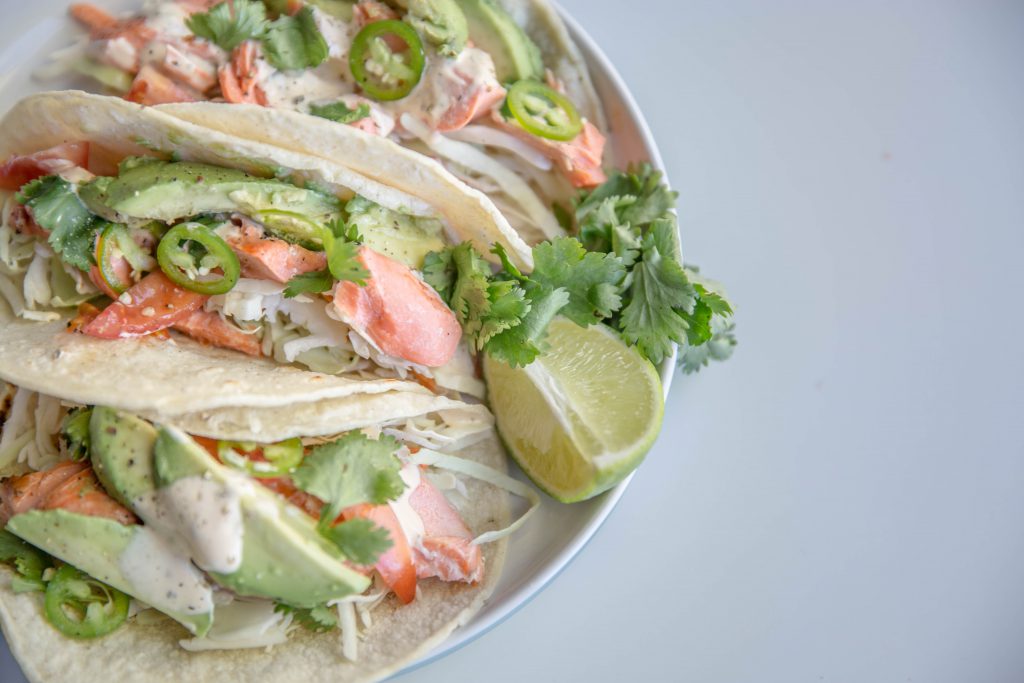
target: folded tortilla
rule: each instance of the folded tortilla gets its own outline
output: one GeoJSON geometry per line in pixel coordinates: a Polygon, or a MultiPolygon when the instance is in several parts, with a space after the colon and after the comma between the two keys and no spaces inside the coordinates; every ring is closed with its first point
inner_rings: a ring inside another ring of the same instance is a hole
{"type": "MultiPolygon", "coordinates": [[[[352,137],[353,129],[323,121],[338,132],[328,140],[323,140],[325,155],[310,153],[317,149],[318,127],[308,127],[307,150],[290,148],[286,143],[295,132],[296,123],[270,112],[270,118],[259,118],[258,108],[202,103],[175,106],[174,115],[159,107],[145,107],[120,99],[71,90],[33,95],[18,102],[0,122],[0,160],[15,154],[28,154],[66,142],[87,140],[115,158],[161,154],[179,159],[235,168],[261,177],[295,175],[312,180],[343,198],[358,194],[382,206],[405,213],[439,218],[459,240],[471,241],[480,253],[488,253],[493,243],[501,243],[517,263],[526,266],[532,263],[530,249],[487,198],[461,183],[439,165],[416,153],[401,154],[399,145],[360,134],[352,137]],[[345,143],[344,154],[333,147],[345,143]],[[246,134],[256,128],[262,135],[246,134]]],[[[299,115],[298,126],[309,126],[315,118],[299,115]]]]}

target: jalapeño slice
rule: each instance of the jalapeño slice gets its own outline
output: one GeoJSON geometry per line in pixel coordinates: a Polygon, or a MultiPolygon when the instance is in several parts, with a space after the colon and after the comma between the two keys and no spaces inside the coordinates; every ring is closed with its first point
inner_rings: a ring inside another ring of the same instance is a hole
{"type": "Polygon", "coordinates": [[[367,95],[375,99],[385,101],[397,100],[407,96],[420,81],[425,66],[425,57],[422,42],[414,29],[401,20],[385,20],[366,25],[354,38],[349,52],[349,64],[353,77],[367,95]],[[396,38],[408,48],[405,52],[397,52],[392,48],[396,41],[387,38],[396,38]]]}
{"type": "Polygon", "coordinates": [[[571,141],[582,131],[582,122],[579,113],[571,102],[562,94],[542,83],[531,80],[522,80],[517,82],[509,89],[506,102],[510,111],[523,128],[533,134],[543,138],[559,141],[571,141]]]}
{"type": "Polygon", "coordinates": [[[45,613],[51,624],[67,636],[84,639],[102,636],[117,629],[127,618],[129,599],[125,594],[82,573],[70,565],[63,565],[56,572],[54,577],[47,585],[45,597],[45,613]]]}
{"type": "Polygon", "coordinates": [[[240,469],[257,478],[274,478],[287,475],[302,462],[304,453],[303,444],[299,438],[293,438],[281,442],[269,444],[259,444],[252,442],[217,441],[218,456],[221,461],[233,467],[240,469]],[[261,456],[262,460],[251,456],[261,456]]]}
{"type": "Polygon", "coordinates": [[[187,222],[175,226],[164,235],[157,248],[157,262],[168,278],[185,289],[202,294],[213,295],[226,293],[232,289],[240,276],[240,264],[238,258],[225,241],[208,227],[198,222],[187,222]]]}

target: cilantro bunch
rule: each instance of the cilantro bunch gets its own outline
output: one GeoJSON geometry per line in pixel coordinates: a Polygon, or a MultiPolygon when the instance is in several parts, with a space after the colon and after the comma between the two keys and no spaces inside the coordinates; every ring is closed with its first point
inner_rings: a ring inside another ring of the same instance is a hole
{"type": "Polygon", "coordinates": [[[680,364],[685,372],[694,372],[712,359],[727,359],[734,346],[732,308],[716,285],[700,276],[697,270],[680,264],[674,208],[676,196],[661,180],[660,173],[645,165],[635,170],[615,173],[607,182],[579,197],[569,224],[579,237],[560,237],[533,248],[534,270],[527,276],[513,265],[499,244],[492,249],[502,264],[497,271],[467,242],[426,256],[424,277],[452,308],[475,348],[513,366],[526,366],[544,351],[547,325],[559,314],[582,326],[604,323],[619,331],[625,341],[656,365],[671,353],[673,341],[683,347],[680,364]]]}

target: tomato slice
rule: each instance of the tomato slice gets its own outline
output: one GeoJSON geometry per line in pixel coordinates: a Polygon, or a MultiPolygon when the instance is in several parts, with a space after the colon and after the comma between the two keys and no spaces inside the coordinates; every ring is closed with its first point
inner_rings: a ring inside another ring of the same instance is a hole
{"type": "Polygon", "coordinates": [[[82,328],[83,334],[106,339],[114,339],[141,336],[168,328],[185,319],[202,306],[209,297],[181,288],[170,281],[162,271],[153,271],[135,284],[91,322],[82,328]]]}
{"type": "Polygon", "coordinates": [[[404,604],[409,604],[416,596],[417,573],[413,561],[412,552],[398,519],[391,507],[387,504],[381,505],[362,504],[346,508],[342,514],[345,520],[356,518],[367,519],[388,531],[393,546],[379,557],[374,567],[385,583],[404,604]]]}
{"type": "Polygon", "coordinates": [[[0,189],[17,191],[25,184],[40,177],[51,175],[76,167],[85,168],[88,164],[89,142],[74,142],[60,145],[29,155],[15,155],[0,165],[0,189]]]}

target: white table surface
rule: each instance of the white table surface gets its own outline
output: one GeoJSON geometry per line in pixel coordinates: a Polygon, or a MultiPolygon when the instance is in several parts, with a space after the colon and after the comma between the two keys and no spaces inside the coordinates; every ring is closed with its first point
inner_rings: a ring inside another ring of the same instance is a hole
{"type": "MultiPolygon", "coordinates": [[[[676,381],[670,395],[664,432],[617,509],[589,546],[551,586],[495,630],[441,660],[396,679],[402,683],[637,680],[721,682],[1012,682],[1024,680],[1024,347],[1024,306],[1024,3],[938,0],[634,2],[567,0],[563,3],[602,46],[625,78],[650,122],[680,197],[684,254],[724,282],[739,305],[740,346],[731,362],[676,381]]],[[[21,681],[6,649],[0,655],[0,681],[21,681]]]]}

